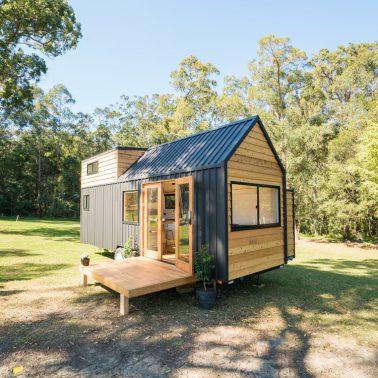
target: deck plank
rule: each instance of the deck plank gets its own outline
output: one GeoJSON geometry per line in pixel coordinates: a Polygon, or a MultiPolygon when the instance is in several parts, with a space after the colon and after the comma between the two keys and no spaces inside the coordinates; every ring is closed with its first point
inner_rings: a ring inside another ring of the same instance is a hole
{"type": "Polygon", "coordinates": [[[81,268],[82,273],[92,279],[129,298],[135,297],[192,283],[195,283],[195,277],[190,274],[179,269],[175,266],[167,263],[140,256],[120,261],[110,260],[101,264],[96,264],[81,268]]]}

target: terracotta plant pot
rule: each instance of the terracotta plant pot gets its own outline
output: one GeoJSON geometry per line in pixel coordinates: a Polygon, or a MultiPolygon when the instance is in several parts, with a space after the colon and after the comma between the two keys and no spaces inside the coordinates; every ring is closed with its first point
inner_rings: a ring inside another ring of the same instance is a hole
{"type": "Polygon", "coordinates": [[[83,266],[89,266],[90,262],[90,259],[88,258],[83,259],[81,261],[83,266]]]}

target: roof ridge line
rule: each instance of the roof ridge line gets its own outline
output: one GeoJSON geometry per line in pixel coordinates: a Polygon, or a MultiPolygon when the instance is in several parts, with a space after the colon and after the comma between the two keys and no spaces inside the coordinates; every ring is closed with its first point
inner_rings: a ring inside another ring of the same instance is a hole
{"type": "Polygon", "coordinates": [[[249,117],[236,121],[218,126],[214,128],[206,130],[196,133],[183,137],[178,138],[168,142],[165,142],[161,144],[154,146],[148,148],[148,150],[152,150],[164,145],[171,144],[177,141],[179,141],[193,137],[203,134],[213,132],[223,128],[227,127],[241,123],[246,122],[259,117],[258,115],[254,115],[254,116],[249,117]]]}

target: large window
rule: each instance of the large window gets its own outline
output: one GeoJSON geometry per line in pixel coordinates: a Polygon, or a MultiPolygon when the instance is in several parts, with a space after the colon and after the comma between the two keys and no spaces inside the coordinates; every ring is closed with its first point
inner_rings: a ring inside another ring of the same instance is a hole
{"type": "Polygon", "coordinates": [[[235,182],[231,183],[232,201],[232,230],[238,230],[277,226],[280,226],[280,201],[279,197],[280,187],[235,182]]]}
{"type": "Polygon", "coordinates": [[[95,174],[98,173],[98,161],[97,161],[87,164],[87,175],[95,174]]]}
{"type": "Polygon", "coordinates": [[[83,198],[83,209],[85,210],[89,210],[89,195],[84,195],[83,198]]]}
{"type": "Polygon", "coordinates": [[[128,192],[123,192],[123,205],[124,209],[123,214],[123,221],[126,222],[132,222],[137,223],[139,220],[138,196],[138,191],[126,191],[128,192]]]}

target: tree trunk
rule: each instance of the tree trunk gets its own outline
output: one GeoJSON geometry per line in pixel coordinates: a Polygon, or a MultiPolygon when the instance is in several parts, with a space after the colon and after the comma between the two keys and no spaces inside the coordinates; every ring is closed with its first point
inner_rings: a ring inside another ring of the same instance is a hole
{"type": "Polygon", "coordinates": [[[41,153],[40,140],[38,143],[38,150],[37,167],[38,165],[37,174],[37,196],[38,214],[39,218],[42,218],[42,212],[41,193],[41,175],[42,177],[41,168],[41,153]]]}

